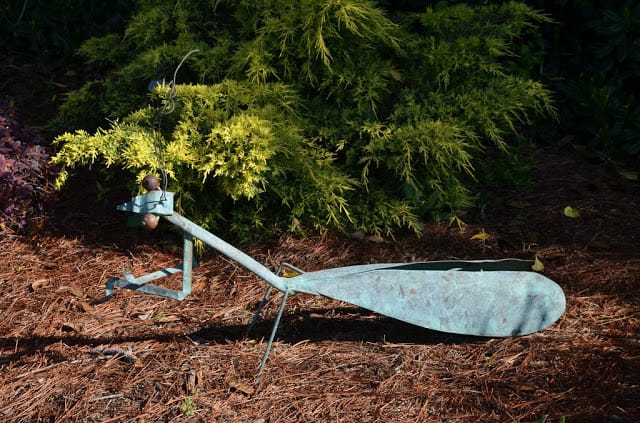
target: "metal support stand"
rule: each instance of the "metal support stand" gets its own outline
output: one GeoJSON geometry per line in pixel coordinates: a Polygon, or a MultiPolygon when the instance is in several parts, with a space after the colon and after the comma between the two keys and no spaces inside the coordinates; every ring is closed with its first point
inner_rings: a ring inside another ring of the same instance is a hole
{"type": "Polygon", "coordinates": [[[135,278],[128,270],[124,270],[124,279],[113,277],[108,280],[106,286],[106,301],[112,296],[116,287],[128,289],[178,300],[182,300],[186,297],[191,294],[192,286],[192,269],[198,265],[193,258],[193,236],[185,231],[183,234],[183,264],[171,267],[135,278]],[[173,290],[161,286],[150,284],[150,282],[181,272],[182,272],[182,290],[173,290]]]}
{"type": "Polygon", "coordinates": [[[287,290],[284,294],[283,298],[280,304],[279,310],[277,315],[267,344],[266,349],[260,364],[256,378],[255,378],[257,382],[260,379],[261,375],[267,361],[272,345],[274,339],[278,328],[279,323],[283,313],[286,302],[291,291],[287,290]]]}
{"type": "MultiPolygon", "coordinates": [[[[281,318],[284,310],[285,305],[289,295],[294,291],[286,290],[278,311],[266,348],[265,352],[261,361],[257,375],[255,379],[257,382],[261,377],[262,372],[266,364],[279,324],[281,318]]],[[[258,307],[246,332],[246,337],[250,334],[258,319],[261,311],[266,302],[267,301],[273,287],[272,285],[269,285],[258,307]]],[[[280,264],[277,270],[276,275],[280,276],[283,268],[288,268],[301,274],[305,272],[290,264],[284,262],[280,264]]]]}
{"type": "MultiPolygon", "coordinates": [[[[258,320],[260,314],[262,309],[266,303],[269,296],[273,287],[273,286],[269,284],[262,299],[258,306],[258,307],[252,318],[252,320],[246,331],[246,336],[249,336],[258,320]]],[[[288,268],[297,272],[300,274],[305,273],[304,271],[286,262],[282,262],[279,266],[276,272],[276,276],[280,276],[283,268],[288,268]]]]}

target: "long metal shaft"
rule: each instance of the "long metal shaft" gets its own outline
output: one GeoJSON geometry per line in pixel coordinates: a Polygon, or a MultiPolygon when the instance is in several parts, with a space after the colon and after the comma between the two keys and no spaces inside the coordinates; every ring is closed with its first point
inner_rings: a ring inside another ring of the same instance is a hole
{"type": "Polygon", "coordinates": [[[263,279],[277,289],[283,292],[287,290],[286,282],[286,278],[278,276],[265,266],[232,245],[214,235],[198,225],[175,212],[173,214],[161,216],[168,221],[182,229],[183,231],[192,235],[229,258],[237,262],[247,269],[263,279]]]}

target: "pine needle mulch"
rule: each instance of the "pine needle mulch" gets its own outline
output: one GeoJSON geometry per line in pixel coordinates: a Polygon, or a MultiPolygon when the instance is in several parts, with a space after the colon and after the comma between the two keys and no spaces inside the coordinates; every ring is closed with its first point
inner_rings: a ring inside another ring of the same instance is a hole
{"type": "MultiPolygon", "coordinates": [[[[637,184],[578,160],[557,156],[536,168],[533,187],[523,191],[496,191],[481,215],[467,215],[464,229],[429,223],[422,238],[408,235],[376,244],[328,234],[302,239],[286,235],[275,242],[242,247],[254,258],[274,269],[284,260],[308,271],[359,263],[468,258],[539,257],[545,265],[544,273],[564,287],[568,305],[564,317],[546,331],[518,338],[474,338],[434,332],[389,319],[341,302],[299,294],[290,299],[262,379],[254,381],[278,303],[276,294],[265,308],[253,334],[244,335],[267,285],[221,255],[207,251],[194,273],[194,294],[181,302],[120,290],[107,303],[91,303],[104,295],[105,280],[127,269],[138,275],[173,265],[181,260],[180,238],[169,232],[147,233],[125,228],[120,219],[96,218],[76,207],[63,210],[40,230],[28,236],[5,236],[0,245],[0,422],[147,422],[180,421],[245,422],[535,422],[543,421],[616,422],[640,422],[640,188],[637,184]],[[567,204],[582,212],[579,219],[570,219],[561,213],[567,204]],[[471,239],[479,231],[488,235],[471,239]]],[[[179,287],[179,276],[171,276],[167,286],[179,287]]]]}

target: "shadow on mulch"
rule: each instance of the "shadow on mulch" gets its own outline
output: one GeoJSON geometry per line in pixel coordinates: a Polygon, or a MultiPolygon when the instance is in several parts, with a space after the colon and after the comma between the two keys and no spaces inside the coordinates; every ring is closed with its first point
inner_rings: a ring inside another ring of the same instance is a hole
{"type": "MultiPolygon", "coordinates": [[[[287,314],[281,321],[277,333],[277,340],[289,344],[294,344],[304,341],[316,342],[323,341],[379,343],[377,342],[403,343],[425,345],[471,344],[485,341],[489,338],[457,335],[434,331],[411,325],[394,319],[368,314],[364,316],[365,320],[360,320],[359,312],[368,312],[357,308],[350,308],[314,309],[313,312],[301,311],[287,314]],[[323,315],[331,315],[336,317],[319,317],[323,315]]],[[[237,341],[245,338],[249,325],[241,325],[233,326],[226,325],[206,327],[188,335],[193,339],[201,339],[208,343],[223,342],[228,340],[237,341]]],[[[254,339],[268,338],[273,326],[274,320],[266,320],[258,322],[248,336],[254,339]]]]}
{"type": "MultiPolygon", "coordinates": [[[[279,324],[276,341],[292,345],[303,341],[316,342],[325,341],[371,343],[401,343],[421,345],[447,345],[483,343],[492,338],[451,334],[430,330],[378,315],[353,307],[342,308],[337,307],[329,309],[314,308],[313,312],[301,311],[285,314],[279,324]]],[[[87,346],[94,347],[114,343],[137,343],[145,341],[153,341],[159,344],[173,344],[185,338],[200,345],[207,346],[250,339],[261,340],[268,338],[273,327],[274,319],[260,319],[248,334],[249,325],[208,325],[191,332],[178,334],[170,333],[147,332],[135,335],[112,337],[66,335],[58,336],[35,336],[19,338],[20,351],[0,357],[0,366],[44,350],[50,345],[60,343],[69,346],[87,346]]],[[[0,338],[0,349],[5,350],[16,348],[17,338],[0,338]]]]}

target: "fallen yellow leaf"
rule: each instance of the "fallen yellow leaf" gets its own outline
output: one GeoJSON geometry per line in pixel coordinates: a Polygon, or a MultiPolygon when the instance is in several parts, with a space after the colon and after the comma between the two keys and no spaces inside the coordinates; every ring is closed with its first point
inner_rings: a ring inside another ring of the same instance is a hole
{"type": "Polygon", "coordinates": [[[84,291],[80,288],[76,286],[72,286],[68,287],[68,292],[73,295],[79,298],[83,298],[84,296],[84,291]]]}
{"type": "Polygon", "coordinates": [[[80,308],[85,312],[91,314],[95,311],[94,307],[92,306],[88,303],[84,301],[81,301],[79,304],[80,308]]]}
{"type": "Polygon", "coordinates": [[[34,281],[31,285],[31,287],[33,291],[37,291],[41,290],[50,286],[50,281],[46,279],[41,279],[34,281]]]}
{"type": "Polygon", "coordinates": [[[632,181],[638,181],[639,177],[638,176],[638,172],[633,171],[629,170],[618,170],[618,173],[626,179],[632,181]]]}
{"type": "Polygon", "coordinates": [[[490,238],[490,235],[487,233],[483,231],[484,232],[481,232],[472,236],[471,239],[480,240],[485,240],[490,238]]]}
{"type": "Polygon", "coordinates": [[[292,278],[300,275],[300,273],[298,271],[284,267],[281,270],[281,275],[286,278],[292,278]]]}
{"type": "Polygon", "coordinates": [[[575,209],[574,208],[570,206],[566,206],[563,211],[563,213],[566,217],[573,218],[578,218],[580,217],[580,213],[579,210],[575,209]]]}
{"type": "Polygon", "coordinates": [[[252,386],[247,383],[237,380],[229,380],[228,383],[229,387],[233,389],[243,393],[247,395],[253,395],[255,390],[252,386]]]}
{"type": "Polygon", "coordinates": [[[536,271],[537,272],[542,272],[544,269],[544,265],[537,255],[536,254],[533,265],[531,266],[532,270],[536,271]]]}

